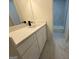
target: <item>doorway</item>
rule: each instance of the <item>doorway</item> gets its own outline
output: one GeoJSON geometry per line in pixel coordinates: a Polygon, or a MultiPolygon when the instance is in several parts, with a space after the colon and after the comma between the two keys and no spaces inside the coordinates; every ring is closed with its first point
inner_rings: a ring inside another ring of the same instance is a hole
{"type": "Polygon", "coordinates": [[[54,0],[54,7],[53,5],[54,9],[54,24],[53,22],[54,27],[53,38],[55,49],[55,59],[68,59],[69,57],[69,43],[68,39],[69,35],[68,37],[69,31],[67,30],[69,30],[68,26],[69,27],[68,23],[69,25],[69,14],[68,16],[69,12],[68,11],[69,7],[68,9],[69,3],[68,2],[70,1],[66,0],[54,0]]]}
{"type": "Polygon", "coordinates": [[[68,0],[54,0],[54,32],[64,32],[65,31],[65,27],[67,15],[68,7],[68,0]]]}

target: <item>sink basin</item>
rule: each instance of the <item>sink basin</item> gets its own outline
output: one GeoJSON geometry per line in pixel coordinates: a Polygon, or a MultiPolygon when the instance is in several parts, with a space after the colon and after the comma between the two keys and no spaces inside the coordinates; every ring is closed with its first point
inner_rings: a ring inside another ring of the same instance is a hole
{"type": "Polygon", "coordinates": [[[22,28],[26,27],[26,24],[21,24],[17,25],[9,27],[9,32],[11,32],[22,28]]]}

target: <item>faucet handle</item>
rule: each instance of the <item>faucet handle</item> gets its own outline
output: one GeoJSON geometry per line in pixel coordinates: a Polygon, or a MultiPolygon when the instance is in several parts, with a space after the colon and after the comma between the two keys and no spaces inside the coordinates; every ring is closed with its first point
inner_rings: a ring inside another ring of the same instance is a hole
{"type": "Polygon", "coordinates": [[[26,23],[26,21],[22,21],[22,23],[26,23]]]}

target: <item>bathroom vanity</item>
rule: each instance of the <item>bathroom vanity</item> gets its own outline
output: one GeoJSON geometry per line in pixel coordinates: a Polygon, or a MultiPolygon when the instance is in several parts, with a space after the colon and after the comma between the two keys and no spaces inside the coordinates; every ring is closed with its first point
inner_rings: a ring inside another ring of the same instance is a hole
{"type": "MultiPolygon", "coordinates": [[[[18,57],[18,55],[17,54],[17,59],[19,59],[19,56],[21,57],[21,59],[39,59],[39,57],[42,51],[44,46],[47,39],[46,36],[47,38],[46,29],[46,23],[43,23],[39,24],[35,26],[30,27],[28,26],[22,28],[11,32],[10,33],[9,37],[13,39],[10,39],[14,42],[16,51],[17,51],[19,55],[18,57]]],[[[12,57],[12,56],[11,55],[11,57],[12,57]]]]}

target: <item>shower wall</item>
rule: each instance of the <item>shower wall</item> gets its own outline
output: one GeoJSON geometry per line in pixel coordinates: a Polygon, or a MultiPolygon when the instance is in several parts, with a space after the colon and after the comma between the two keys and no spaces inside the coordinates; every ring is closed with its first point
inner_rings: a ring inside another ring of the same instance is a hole
{"type": "Polygon", "coordinates": [[[66,5],[66,0],[54,0],[54,28],[56,29],[60,29],[64,30],[65,23],[66,19],[66,7],[67,3],[66,5]]]}

